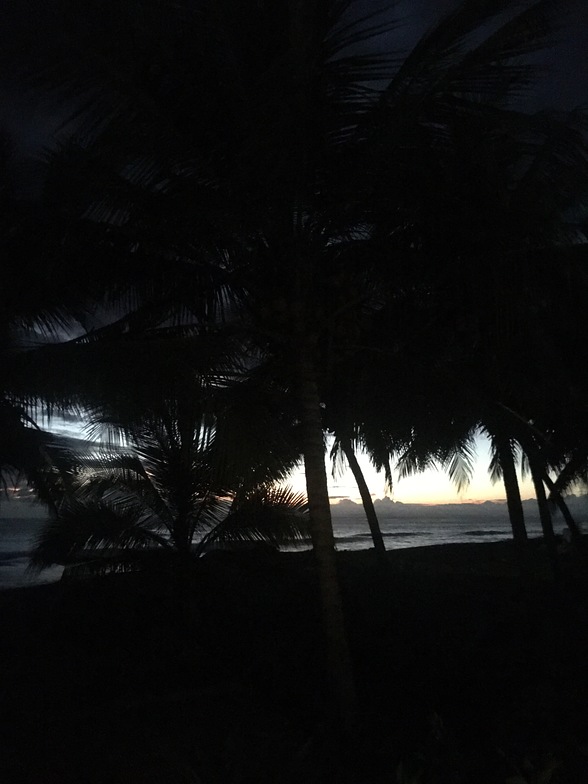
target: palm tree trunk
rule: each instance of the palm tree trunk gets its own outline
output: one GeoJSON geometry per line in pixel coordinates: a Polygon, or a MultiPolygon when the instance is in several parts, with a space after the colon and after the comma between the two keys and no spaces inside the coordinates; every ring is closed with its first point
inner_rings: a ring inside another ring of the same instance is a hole
{"type": "Polygon", "coordinates": [[[523,591],[528,581],[528,556],[527,547],[528,537],[525,524],[524,514],[514,459],[510,439],[500,435],[494,435],[493,441],[498,457],[501,466],[509,516],[513,535],[513,540],[523,591]]]}
{"type": "Polygon", "coordinates": [[[493,439],[497,452],[502,472],[509,516],[515,543],[520,548],[524,547],[528,539],[524,518],[524,514],[510,440],[502,436],[497,436],[493,439]]]}
{"type": "MultiPolygon", "coordinates": [[[[356,695],[350,652],[345,627],[340,588],[336,565],[336,555],[328,491],[321,407],[317,381],[316,336],[308,326],[314,319],[312,298],[308,298],[313,288],[313,263],[309,255],[303,254],[293,258],[294,279],[292,312],[297,314],[292,325],[296,339],[294,344],[303,444],[303,452],[313,547],[319,581],[328,670],[343,729],[350,734],[355,723],[356,695]]],[[[292,215],[302,215],[300,195],[308,190],[308,166],[315,149],[316,134],[310,134],[314,122],[312,78],[317,41],[317,15],[320,5],[317,0],[288,0],[290,50],[289,54],[294,88],[292,98],[299,121],[296,127],[297,142],[294,146],[296,160],[292,162],[292,215]]]]}
{"type": "Polygon", "coordinates": [[[556,487],[553,481],[546,472],[543,472],[542,479],[549,491],[551,496],[562,514],[574,542],[580,549],[584,549],[584,540],[582,537],[582,533],[579,527],[563,497],[556,487]]]}
{"type": "Polygon", "coordinates": [[[302,350],[299,362],[299,390],[303,436],[304,463],[311,524],[311,533],[318,574],[328,666],[335,698],[344,728],[349,732],[354,724],[356,708],[356,697],[350,652],[345,627],[340,588],[336,565],[336,554],[328,491],[320,400],[312,362],[307,353],[302,350]]]}
{"type": "Polygon", "coordinates": [[[351,439],[345,437],[341,439],[341,448],[346,458],[357,484],[368,523],[375,551],[379,559],[382,563],[386,563],[386,550],[379,523],[371,495],[364,476],[353,449],[351,439]]]}
{"type": "Polygon", "coordinates": [[[543,481],[544,470],[539,458],[536,454],[527,452],[529,461],[533,483],[535,490],[540,517],[541,526],[551,566],[553,572],[554,580],[559,583],[561,576],[556,540],[551,515],[543,481]]]}

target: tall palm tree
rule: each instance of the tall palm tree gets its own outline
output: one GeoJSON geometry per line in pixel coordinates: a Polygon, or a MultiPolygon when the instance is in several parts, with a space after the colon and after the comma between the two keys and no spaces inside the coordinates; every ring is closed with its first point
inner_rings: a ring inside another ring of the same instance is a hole
{"type": "Polygon", "coordinates": [[[468,143],[458,133],[471,119],[492,130],[505,124],[507,98],[529,86],[532,70],[519,59],[547,41],[556,5],[542,0],[502,17],[511,5],[503,0],[467,0],[443,19],[402,61],[375,51],[373,41],[396,26],[378,17],[354,19],[352,2],[304,0],[250,4],[233,0],[175,4],[173,10],[145,2],[108,14],[101,3],[93,19],[86,7],[81,25],[73,14],[63,16],[74,28],[73,47],[60,47],[50,70],[36,69],[44,90],[52,89],[79,134],[49,173],[48,194],[79,218],[86,235],[96,228],[92,256],[121,260],[136,281],[134,306],[114,325],[119,332],[153,323],[197,323],[236,330],[250,340],[251,356],[280,356],[285,386],[295,399],[301,432],[314,546],[319,572],[330,666],[345,722],[352,721],[354,695],[337,578],[326,476],[323,431],[324,390],[333,365],[345,363],[354,352],[364,322],[382,307],[419,232],[419,216],[428,212],[433,230],[446,171],[442,161],[468,143]]]}
{"type": "MultiPolygon", "coordinates": [[[[358,434],[350,434],[348,430],[344,431],[339,430],[335,437],[334,443],[331,449],[331,458],[333,462],[333,471],[336,472],[338,467],[344,460],[350,468],[359,491],[377,558],[383,563],[387,562],[385,557],[386,551],[384,541],[370,490],[356,455],[359,450],[366,447],[365,440],[358,434]]],[[[382,468],[375,458],[374,452],[368,448],[367,452],[373,465],[378,469],[382,468]]],[[[389,473],[389,464],[387,459],[383,468],[389,473]]]]}

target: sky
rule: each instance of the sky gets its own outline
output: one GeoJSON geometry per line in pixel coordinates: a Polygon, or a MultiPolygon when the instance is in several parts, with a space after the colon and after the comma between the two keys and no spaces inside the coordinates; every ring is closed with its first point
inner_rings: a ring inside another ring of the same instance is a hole
{"type": "MultiPolygon", "coordinates": [[[[384,476],[376,472],[365,455],[357,455],[373,499],[381,499],[387,497],[403,503],[437,504],[454,503],[479,503],[489,500],[503,501],[505,497],[502,483],[492,484],[488,477],[488,467],[490,462],[489,443],[485,437],[480,436],[476,439],[477,455],[474,473],[469,487],[459,493],[443,471],[430,470],[406,479],[399,479],[395,471],[392,492],[386,490],[384,476]]],[[[335,477],[332,476],[330,462],[327,467],[331,502],[336,504],[343,500],[351,500],[357,503],[361,502],[355,481],[351,471],[347,470],[335,477]]],[[[51,420],[50,430],[68,436],[78,438],[85,436],[82,425],[74,420],[66,421],[56,416],[51,420]]],[[[305,479],[303,470],[300,468],[293,473],[289,483],[296,492],[305,492],[305,479]]],[[[524,500],[536,497],[529,477],[524,479],[519,476],[521,496],[524,500]]]]}
{"type": "MultiPolygon", "coordinates": [[[[451,503],[479,503],[489,500],[504,500],[505,496],[502,482],[492,485],[488,477],[488,467],[490,462],[489,445],[487,439],[481,436],[477,440],[477,458],[473,478],[468,488],[459,493],[443,471],[430,470],[406,479],[400,479],[395,475],[392,493],[386,491],[384,477],[373,469],[365,455],[358,457],[373,498],[381,499],[387,496],[404,503],[440,504],[451,503]]],[[[360,502],[359,494],[353,476],[349,470],[333,479],[329,467],[329,492],[332,504],[347,499],[360,502]]],[[[519,476],[522,499],[534,499],[535,495],[530,477],[523,479],[519,476]]],[[[304,474],[302,468],[293,475],[291,483],[295,491],[305,492],[304,474]]]]}

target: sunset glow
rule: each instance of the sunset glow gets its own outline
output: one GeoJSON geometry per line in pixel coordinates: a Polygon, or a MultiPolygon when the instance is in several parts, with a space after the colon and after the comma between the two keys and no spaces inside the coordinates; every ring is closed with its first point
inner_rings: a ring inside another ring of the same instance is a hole
{"type": "MultiPolygon", "coordinates": [[[[504,500],[505,496],[502,483],[491,484],[488,474],[488,468],[490,461],[489,445],[486,439],[480,437],[477,442],[477,462],[471,483],[462,493],[458,493],[455,487],[443,471],[429,470],[405,479],[398,479],[396,474],[391,496],[394,500],[404,503],[433,504],[458,503],[482,503],[488,500],[504,500]]],[[[348,469],[343,475],[333,478],[329,469],[329,491],[332,504],[345,499],[361,502],[354,478],[348,469]]],[[[384,477],[374,470],[366,456],[362,455],[358,458],[373,498],[382,498],[391,494],[386,491],[384,477]]],[[[519,478],[521,497],[525,499],[534,497],[534,492],[530,478],[519,478]]],[[[304,474],[301,468],[293,475],[291,483],[296,491],[305,492],[304,474]]]]}

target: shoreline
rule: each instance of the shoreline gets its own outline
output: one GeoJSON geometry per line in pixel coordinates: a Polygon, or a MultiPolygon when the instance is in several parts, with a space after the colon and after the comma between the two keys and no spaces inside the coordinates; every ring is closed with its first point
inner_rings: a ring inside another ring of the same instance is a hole
{"type": "MultiPolygon", "coordinates": [[[[386,559],[390,567],[418,572],[424,569],[433,573],[451,572],[469,574],[480,573],[480,569],[488,573],[494,572],[496,576],[514,575],[516,568],[512,539],[501,539],[492,541],[474,542],[446,542],[406,547],[389,548],[386,552],[386,559]]],[[[376,562],[374,547],[337,549],[337,559],[340,565],[360,564],[369,567],[371,561],[376,562]]],[[[275,566],[281,561],[293,565],[307,561],[307,567],[312,565],[312,546],[270,554],[271,563],[275,566]]],[[[6,592],[31,591],[64,583],[73,584],[73,580],[45,580],[40,572],[41,582],[14,586],[0,586],[0,595],[6,592]]],[[[267,555],[253,552],[225,551],[214,553],[213,557],[227,558],[245,564],[258,560],[267,561],[267,555]]],[[[528,553],[535,560],[541,553],[547,558],[542,537],[534,536],[528,539],[528,553]]],[[[103,578],[81,578],[81,584],[93,579],[103,578]]],[[[116,579],[120,575],[110,575],[103,579],[116,579]]],[[[0,567],[3,560],[0,554],[0,567]]],[[[205,558],[203,563],[212,559],[205,558]]],[[[58,567],[50,567],[49,571],[58,567]]]]}

